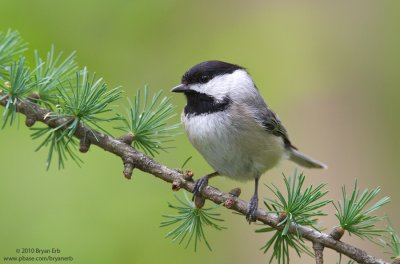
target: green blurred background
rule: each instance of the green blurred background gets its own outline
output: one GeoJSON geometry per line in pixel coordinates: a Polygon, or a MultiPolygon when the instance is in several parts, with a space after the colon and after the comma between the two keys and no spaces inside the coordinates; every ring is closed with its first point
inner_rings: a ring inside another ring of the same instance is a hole
{"type": "MultiPolygon", "coordinates": [[[[305,170],[309,184],[327,183],[331,198],[339,199],[341,184],[351,186],[357,177],[362,188],[382,186],[382,194],[390,196],[394,202],[379,212],[389,216],[395,228],[400,232],[398,156],[400,127],[399,56],[399,2],[391,1],[248,1],[138,1],[106,0],[66,1],[42,0],[7,1],[1,0],[0,30],[15,29],[31,44],[27,56],[31,59],[35,48],[44,53],[53,45],[67,53],[77,50],[79,64],[103,76],[111,87],[122,85],[127,97],[132,97],[137,89],[148,84],[153,91],[161,89],[169,96],[169,89],[178,83],[183,72],[196,63],[210,59],[226,60],[247,67],[270,106],[277,112],[289,131],[292,141],[298,148],[328,164],[330,169],[323,171],[305,170]]],[[[121,160],[95,147],[87,154],[80,155],[86,163],[80,168],[70,161],[65,170],[58,171],[54,165],[48,172],[45,168],[46,151],[34,152],[39,143],[30,139],[30,131],[22,125],[0,131],[0,257],[16,255],[15,248],[60,248],[63,256],[73,256],[75,263],[267,263],[267,257],[259,249],[269,237],[252,232],[258,225],[247,225],[244,218],[221,209],[228,230],[208,233],[213,249],[210,253],[204,246],[197,253],[164,239],[167,229],[160,229],[161,214],[168,213],[167,202],[175,202],[170,185],[136,170],[131,181],[123,179],[121,160]]],[[[179,167],[188,156],[194,156],[189,165],[198,177],[212,170],[182,135],[176,137],[175,148],[155,158],[170,167],[179,167]]],[[[281,173],[291,174],[296,166],[284,161],[280,166],[263,177],[261,182],[282,185],[281,173]]],[[[378,256],[385,257],[382,249],[368,242],[346,235],[343,240],[352,242],[378,256]]],[[[220,177],[211,182],[226,192],[240,183],[220,177]]],[[[330,230],[336,223],[331,205],[324,210],[331,215],[320,220],[330,230]]],[[[253,189],[253,183],[242,184],[242,198],[249,199],[253,189]]],[[[173,99],[178,114],[184,105],[184,97],[174,94],[173,99]]],[[[337,263],[337,254],[328,249],[326,263],[337,263]]],[[[311,258],[304,256],[300,263],[314,263],[311,258]]],[[[263,198],[271,194],[261,187],[263,198]]]]}

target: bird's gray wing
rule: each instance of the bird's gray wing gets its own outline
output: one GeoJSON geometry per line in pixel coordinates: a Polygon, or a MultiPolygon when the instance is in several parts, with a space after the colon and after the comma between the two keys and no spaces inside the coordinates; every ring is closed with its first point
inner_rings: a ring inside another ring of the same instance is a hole
{"type": "Polygon", "coordinates": [[[297,149],[296,147],[292,145],[289,139],[287,131],[276,114],[266,105],[264,101],[263,102],[258,104],[258,108],[257,121],[264,127],[266,131],[274,135],[282,138],[284,142],[286,148],[290,148],[297,149]]]}
{"type": "Polygon", "coordinates": [[[261,96],[256,86],[254,86],[254,89],[248,90],[244,96],[237,98],[237,103],[240,105],[245,105],[253,117],[257,122],[260,125],[269,133],[282,138],[286,148],[291,149],[298,149],[292,145],[289,139],[287,131],[276,114],[269,108],[261,96]]]}

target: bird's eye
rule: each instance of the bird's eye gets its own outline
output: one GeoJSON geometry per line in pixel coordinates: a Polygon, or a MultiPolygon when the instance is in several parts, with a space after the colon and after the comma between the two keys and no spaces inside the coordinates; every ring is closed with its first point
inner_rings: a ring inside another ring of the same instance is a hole
{"type": "Polygon", "coordinates": [[[203,83],[207,83],[209,81],[210,77],[207,75],[202,75],[200,78],[200,82],[203,83]]]}

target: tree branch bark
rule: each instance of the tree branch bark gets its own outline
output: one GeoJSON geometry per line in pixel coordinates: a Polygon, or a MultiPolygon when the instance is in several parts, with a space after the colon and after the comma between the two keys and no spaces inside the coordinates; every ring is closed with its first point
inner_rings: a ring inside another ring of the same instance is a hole
{"type": "MultiPolygon", "coordinates": [[[[124,165],[123,175],[129,179],[134,168],[139,169],[169,183],[173,183],[173,188],[176,190],[182,188],[192,193],[194,185],[192,180],[181,173],[177,171],[160,164],[150,157],[143,154],[132,147],[126,140],[114,138],[87,127],[81,126],[76,131],[74,136],[84,142],[81,146],[85,153],[90,145],[95,145],[121,158],[124,165]]],[[[293,223],[289,229],[291,233],[296,234],[297,230],[304,239],[308,240],[313,243],[313,247],[317,246],[316,255],[322,259],[322,250],[319,248],[329,248],[345,255],[359,263],[372,264],[386,264],[387,262],[373,256],[369,255],[363,250],[334,238],[328,234],[322,233],[308,227],[302,226],[297,226],[297,229],[293,223]]],[[[52,119],[48,118],[50,111],[28,100],[17,101],[17,111],[25,115],[29,120],[28,125],[38,121],[43,123],[53,128],[60,126],[69,121],[65,118],[52,119]]],[[[212,186],[208,186],[202,190],[202,196],[207,199],[217,204],[222,204],[228,201],[229,203],[228,209],[238,212],[244,215],[247,213],[248,203],[231,194],[222,192],[212,186]]],[[[259,208],[256,215],[257,220],[272,227],[279,229],[278,225],[279,221],[278,216],[274,213],[269,213],[264,210],[259,208]]],[[[0,105],[5,106],[8,98],[4,98],[0,101],[0,105]]],[[[317,263],[322,263],[322,260],[317,260],[317,263]]],[[[0,96],[3,94],[0,89],[0,96]]]]}
{"type": "Polygon", "coordinates": [[[323,264],[323,254],[324,246],[319,243],[315,242],[313,242],[313,247],[315,254],[315,256],[316,264],[323,264]]]}

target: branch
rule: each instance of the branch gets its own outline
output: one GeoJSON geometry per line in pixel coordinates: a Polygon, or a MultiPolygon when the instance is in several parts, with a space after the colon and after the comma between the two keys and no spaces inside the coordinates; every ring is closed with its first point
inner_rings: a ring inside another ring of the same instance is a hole
{"type": "MultiPolygon", "coordinates": [[[[175,190],[182,188],[192,193],[194,187],[194,183],[192,179],[177,171],[160,164],[150,157],[143,154],[132,147],[127,140],[114,138],[99,132],[91,128],[83,126],[79,126],[76,130],[74,136],[80,140],[81,144],[80,152],[86,152],[90,145],[95,145],[121,158],[124,165],[123,173],[126,178],[130,179],[133,169],[136,168],[153,175],[171,184],[175,190]]],[[[336,239],[328,234],[320,232],[304,226],[295,226],[293,223],[288,230],[293,234],[299,232],[304,239],[311,241],[316,252],[316,259],[317,263],[322,263],[322,252],[323,248],[330,248],[349,257],[359,263],[378,264],[384,264],[388,262],[369,255],[363,250],[341,241],[336,236],[336,239]]],[[[28,124],[37,121],[41,122],[52,128],[55,128],[67,123],[68,119],[62,118],[52,119],[48,118],[50,111],[28,100],[22,100],[17,103],[17,111],[25,115],[29,120],[28,124]]],[[[231,194],[222,192],[212,186],[208,186],[202,190],[202,196],[206,199],[210,200],[217,204],[227,204],[226,208],[240,213],[244,215],[247,213],[248,203],[231,194]]],[[[274,213],[269,213],[264,210],[259,208],[256,215],[257,220],[278,230],[282,229],[282,226],[278,226],[279,222],[278,216],[274,213]]],[[[0,100],[0,105],[5,106],[8,100],[7,97],[0,100]]],[[[3,93],[0,89],[0,97],[3,93]]]]}
{"type": "Polygon", "coordinates": [[[323,254],[324,246],[319,243],[315,242],[313,242],[313,247],[315,254],[315,256],[316,264],[323,264],[323,254]]]}

